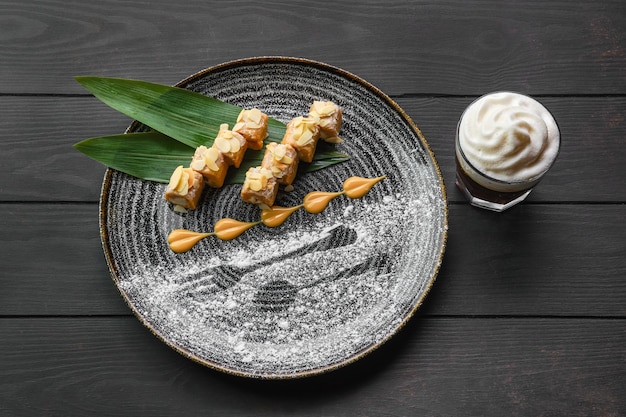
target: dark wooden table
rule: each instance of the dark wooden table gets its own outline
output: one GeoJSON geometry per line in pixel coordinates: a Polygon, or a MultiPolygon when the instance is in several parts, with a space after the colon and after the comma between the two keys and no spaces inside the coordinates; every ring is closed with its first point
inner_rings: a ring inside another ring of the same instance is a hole
{"type": "Polygon", "coordinates": [[[202,415],[255,416],[622,416],[626,413],[626,2],[619,0],[558,2],[482,1],[225,1],[0,0],[0,416],[191,416],[202,415]],[[85,138],[122,132],[131,121],[95,100],[72,79],[76,75],[116,76],[172,84],[203,68],[239,58],[265,55],[298,56],[325,62],[359,75],[391,96],[422,129],[443,171],[449,199],[449,239],[441,273],[421,310],[399,334],[374,353],[343,369],[313,378],[284,381],[247,380],[208,369],[175,353],[143,327],[124,303],[107,270],[98,230],[98,201],[105,168],[75,151],[71,145],[85,138]],[[504,88],[535,96],[553,112],[562,131],[562,149],[556,165],[526,202],[500,215],[470,207],[454,185],[453,139],[456,123],[464,107],[479,95],[504,88]]]}

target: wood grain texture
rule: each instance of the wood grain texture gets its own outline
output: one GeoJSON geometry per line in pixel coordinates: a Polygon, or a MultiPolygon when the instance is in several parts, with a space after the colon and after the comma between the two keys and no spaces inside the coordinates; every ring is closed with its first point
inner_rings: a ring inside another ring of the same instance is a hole
{"type": "Polygon", "coordinates": [[[157,0],[84,0],[0,0],[0,417],[41,416],[355,416],[626,416],[626,222],[626,165],[624,147],[626,124],[626,3],[622,0],[583,1],[349,0],[345,1],[157,0]],[[80,139],[123,132],[131,121],[100,103],[72,79],[77,75],[115,76],[172,84],[202,69],[235,59],[264,55],[305,57],[340,67],[362,78],[392,97],[419,126],[438,159],[450,200],[448,246],[437,281],[416,316],[390,341],[357,363],[320,377],[291,381],[255,381],[221,374],[182,357],[145,329],[126,306],[109,275],[100,242],[97,204],[105,168],[71,148],[80,139]],[[535,96],[555,114],[564,141],[556,164],[525,203],[499,215],[470,207],[454,185],[454,133],[460,113],[477,96],[496,90],[511,90],[535,96]]]}
{"type": "Polygon", "coordinates": [[[0,135],[3,139],[0,143],[0,189],[2,193],[0,197],[3,201],[98,201],[105,167],[76,151],[71,145],[88,138],[123,133],[131,122],[129,118],[109,108],[96,99],[89,97],[68,98],[48,97],[0,97],[0,135]]]}
{"type": "Polygon", "coordinates": [[[269,416],[351,416],[355,415],[392,416],[504,415],[509,416],[619,416],[626,412],[626,392],[621,382],[626,376],[626,358],[623,350],[626,340],[623,320],[519,319],[478,318],[418,318],[386,345],[360,361],[338,371],[315,378],[290,381],[256,381],[227,376],[189,361],[165,346],[131,318],[115,318],[19,319],[0,318],[0,415],[13,417],[39,415],[53,416],[188,415],[269,416]]]}
{"type": "Polygon", "coordinates": [[[25,2],[2,0],[0,9],[0,93],[64,94],[82,92],[71,78],[76,75],[119,76],[171,84],[200,69],[235,59],[266,55],[301,56],[329,63],[360,75],[391,94],[440,94],[475,95],[498,89],[511,89],[536,94],[624,94],[626,87],[626,40],[622,29],[626,14],[626,4],[620,0],[575,3],[549,2],[528,3],[509,0],[501,2],[415,1],[396,0],[383,3],[372,1],[309,1],[191,0],[181,3],[164,0],[128,2],[114,0],[74,2],[69,6],[65,0],[37,0],[25,2]]]}
{"type": "MultiPolygon", "coordinates": [[[[626,224],[615,220],[626,218],[626,205],[521,205],[501,215],[472,208],[465,204],[454,204],[450,208],[448,244],[441,272],[420,313],[424,315],[498,315],[619,317],[626,318],[626,257],[626,224]]],[[[130,314],[109,276],[99,240],[96,205],[50,204],[0,204],[0,265],[0,315],[11,316],[38,315],[75,315],[130,314]]]]}
{"type": "Polygon", "coordinates": [[[98,208],[96,204],[84,205],[0,205],[0,271],[0,315],[130,314],[109,275],[101,245],[98,226],[98,208]]]}
{"type": "Polygon", "coordinates": [[[495,315],[539,315],[603,317],[610,316],[626,317],[626,261],[623,256],[626,251],[626,223],[615,220],[626,217],[626,205],[543,205],[525,204],[514,208],[502,215],[463,205],[451,207],[448,246],[434,295],[427,300],[424,313],[495,315]]]}
{"type": "MultiPolygon", "coordinates": [[[[122,133],[130,122],[128,118],[114,111],[94,98],[86,97],[0,97],[0,138],[0,201],[98,201],[104,171],[104,167],[73,149],[72,144],[90,137],[122,133]],[[36,121],[29,117],[33,113],[38,115],[36,121]]],[[[626,97],[597,98],[593,97],[539,97],[541,101],[553,112],[562,132],[562,145],[558,161],[529,198],[533,202],[624,202],[626,197],[626,166],[623,162],[623,139],[626,128],[626,97]]],[[[474,97],[462,98],[400,98],[395,100],[421,129],[434,152],[444,177],[450,202],[463,202],[464,198],[454,185],[455,170],[453,145],[456,126],[461,113],[474,97]]]]}

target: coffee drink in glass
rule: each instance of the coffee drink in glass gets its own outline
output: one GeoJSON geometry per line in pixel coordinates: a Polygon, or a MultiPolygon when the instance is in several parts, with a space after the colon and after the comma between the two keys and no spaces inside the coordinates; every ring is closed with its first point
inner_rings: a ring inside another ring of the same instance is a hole
{"type": "Polygon", "coordinates": [[[474,206],[496,211],[503,211],[524,200],[553,164],[560,148],[560,133],[556,122],[550,112],[540,103],[534,99],[518,93],[504,91],[488,94],[471,103],[463,113],[458,124],[455,143],[456,163],[456,184],[474,206]]]}

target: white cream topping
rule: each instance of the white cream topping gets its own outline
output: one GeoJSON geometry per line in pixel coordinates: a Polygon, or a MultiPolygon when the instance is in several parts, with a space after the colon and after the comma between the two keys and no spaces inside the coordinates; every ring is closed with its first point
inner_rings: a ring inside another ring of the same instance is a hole
{"type": "Polygon", "coordinates": [[[470,164],[484,174],[497,180],[509,182],[534,181],[548,170],[557,155],[560,141],[560,134],[555,120],[545,107],[530,97],[510,92],[498,92],[481,97],[470,105],[464,113],[459,124],[458,135],[459,145],[470,164]]]}

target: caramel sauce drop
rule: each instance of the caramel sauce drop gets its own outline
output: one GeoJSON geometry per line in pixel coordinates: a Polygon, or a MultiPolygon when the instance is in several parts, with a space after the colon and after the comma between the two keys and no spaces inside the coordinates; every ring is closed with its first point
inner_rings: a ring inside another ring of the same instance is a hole
{"type": "Polygon", "coordinates": [[[216,235],[213,233],[201,233],[183,229],[176,229],[170,233],[167,240],[170,247],[173,252],[180,253],[187,252],[201,240],[209,236],[216,235]]]}
{"type": "Polygon", "coordinates": [[[338,196],[343,194],[345,192],[327,192],[315,191],[309,193],[305,196],[303,201],[303,205],[306,211],[313,214],[317,214],[322,212],[327,207],[331,200],[338,196]]]}
{"type": "Polygon", "coordinates": [[[386,176],[374,178],[354,177],[344,180],[342,192],[330,192],[314,191],[307,194],[304,198],[302,206],[286,207],[275,206],[261,211],[261,222],[244,222],[229,218],[224,218],[216,222],[213,233],[204,233],[181,229],[174,230],[169,235],[167,240],[170,247],[176,253],[186,252],[201,240],[210,236],[215,236],[222,240],[230,240],[239,236],[249,229],[261,223],[269,227],[276,227],[282,225],[290,215],[303,206],[308,213],[317,214],[325,210],[332,199],[344,194],[350,198],[354,199],[363,197],[377,183],[386,178],[386,176]]]}
{"type": "Polygon", "coordinates": [[[239,236],[252,227],[257,225],[262,222],[244,222],[229,218],[225,218],[216,222],[214,229],[214,233],[219,239],[224,240],[230,240],[235,238],[239,236]]]}
{"type": "Polygon", "coordinates": [[[386,178],[386,176],[383,176],[375,178],[368,178],[358,177],[354,176],[349,178],[344,181],[343,185],[343,189],[346,196],[353,199],[360,198],[367,194],[375,184],[386,178]]]}
{"type": "Polygon", "coordinates": [[[286,207],[274,206],[268,209],[263,209],[261,212],[261,217],[263,224],[269,227],[276,227],[282,225],[291,214],[302,207],[303,205],[291,207],[286,207]]]}

